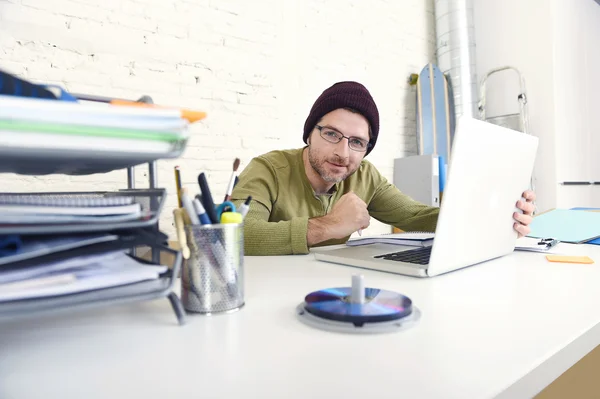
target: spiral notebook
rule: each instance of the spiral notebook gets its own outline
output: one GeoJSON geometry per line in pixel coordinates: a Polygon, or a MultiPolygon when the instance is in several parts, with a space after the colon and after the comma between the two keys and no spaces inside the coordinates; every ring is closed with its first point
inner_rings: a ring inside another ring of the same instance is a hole
{"type": "Polygon", "coordinates": [[[380,243],[400,245],[417,246],[425,247],[433,244],[435,234],[430,232],[405,232],[401,233],[386,234],[374,236],[370,236],[351,239],[347,241],[346,245],[353,246],[365,245],[375,243],[380,243]]]}
{"type": "Polygon", "coordinates": [[[0,194],[0,205],[16,205],[39,206],[70,207],[87,207],[110,206],[119,206],[133,204],[134,198],[130,196],[114,196],[110,197],[91,194],[79,194],[75,196],[70,196],[63,194],[47,194],[41,195],[25,193],[8,193],[4,194],[0,194]]]}
{"type": "Polygon", "coordinates": [[[135,202],[132,197],[125,197],[117,196],[113,197],[87,196],[77,196],[71,197],[58,195],[54,196],[50,195],[46,196],[31,194],[0,194],[0,222],[7,223],[11,216],[25,217],[29,215],[33,215],[40,216],[44,215],[63,216],[99,216],[122,215],[138,215],[141,210],[140,204],[135,202]]]}

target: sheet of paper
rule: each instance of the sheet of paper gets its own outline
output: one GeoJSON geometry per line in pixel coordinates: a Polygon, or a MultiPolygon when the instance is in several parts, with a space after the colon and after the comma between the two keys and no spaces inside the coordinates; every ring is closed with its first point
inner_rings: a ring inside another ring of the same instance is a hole
{"type": "Polygon", "coordinates": [[[6,267],[0,268],[0,283],[5,283],[30,279],[66,271],[72,269],[88,267],[92,267],[96,264],[107,264],[110,262],[114,262],[119,258],[124,256],[124,250],[119,250],[97,255],[81,256],[34,266],[14,268],[6,267]]]}
{"type": "Polygon", "coordinates": [[[557,249],[556,245],[549,248],[547,245],[540,245],[539,243],[541,240],[537,238],[523,237],[518,239],[515,247],[515,251],[520,251],[539,252],[549,254],[556,254],[561,253],[557,249]]]}
{"type": "MultiPolygon", "coordinates": [[[[58,283],[25,286],[20,289],[3,290],[0,283],[0,301],[9,301],[52,296],[64,295],[93,290],[124,285],[142,281],[155,279],[167,270],[166,266],[149,265],[141,263],[123,253],[109,261],[99,262],[93,260],[88,264],[80,264],[80,268],[63,270],[63,274],[75,275],[75,280],[58,283]]],[[[44,274],[40,276],[47,276],[50,274],[44,274]]]]}

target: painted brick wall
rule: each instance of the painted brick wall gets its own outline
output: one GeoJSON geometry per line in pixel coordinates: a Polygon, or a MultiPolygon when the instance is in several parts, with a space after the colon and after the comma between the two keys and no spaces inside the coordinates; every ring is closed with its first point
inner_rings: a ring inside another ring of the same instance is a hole
{"type": "MultiPolygon", "coordinates": [[[[378,145],[368,157],[389,180],[393,179],[393,159],[416,152],[414,89],[405,82],[408,76],[433,59],[435,49],[433,0],[407,0],[400,2],[384,0],[359,1],[339,0],[263,0],[257,3],[241,0],[0,0],[0,67],[33,81],[60,84],[70,91],[135,99],[144,94],[151,95],[156,103],[193,107],[208,111],[208,119],[193,125],[189,147],[179,160],[158,162],[158,183],[169,190],[169,198],[161,220],[161,229],[172,235],[172,210],[176,205],[172,167],[181,165],[184,185],[197,192],[195,178],[200,171],[206,171],[216,198],[223,195],[234,157],[242,158],[242,169],[252,157],[273,149],[302,146],[302,125],[311,105],[323,89],[340,80],[359,80],[369,88],[381,110],[381,130],[378,145]]],[[[101,175],[75,177],[58,175],[40,176],[0,175],[2,191],[75,190],[111,190],[127,187],[125,170],[101,175]]],[[[136,187],[147,187],[147,167],[136,167],[136,187]]],[[[365,234],[390,232],[388,227],[374,221],[365,234]]]]}

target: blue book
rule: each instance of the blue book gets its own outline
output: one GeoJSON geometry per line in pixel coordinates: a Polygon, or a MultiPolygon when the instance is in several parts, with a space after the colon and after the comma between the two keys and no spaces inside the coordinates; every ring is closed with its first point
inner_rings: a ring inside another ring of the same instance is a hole
{"type": "Polygon", "coordinates": [[[551,238],[556,239],[562,242],[573,243],[582,243],[594,240],[600,237],[600,212],[587,212],[575,209],[556,209],[534,217],[530,226],[531,230],[529,237],[540,238],[551,238]]]}

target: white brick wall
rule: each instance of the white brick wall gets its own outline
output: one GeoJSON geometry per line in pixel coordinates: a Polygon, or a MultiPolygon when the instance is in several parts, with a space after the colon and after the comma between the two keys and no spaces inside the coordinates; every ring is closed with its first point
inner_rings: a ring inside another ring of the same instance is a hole
{"type": "MultiPolygon", "coordinates": [[[[302,146],[302,126],[311,105],[322,90],[339,80],[359,80],[369,88],[378,104],[381,116],[380,138],[369,158],[390,181],[393,176],[393,158],[416,152],[415,131],[415,91],[406,82],[407,77],[433,59],[435,49],[433,0],[372,1],[328,0],[264,0],[257,2],[233,0],[0,0],[0,67],[33,81],[60,84],[70,91],[135,99],[144,94],[151,95],[156,103],[206,109],[209,118],[193,126],[193,135],[185,154],[176,161],[159,161],[158,183],[169,190],[169,198],[161,220],[161,229],[172,235],[172,210],[175,205],[173,166],[181,165],[184,185],[197,192],[196,176],[201,171],[207,172],[214,196],[223,196],[234,157],[242,158],[242,169],[252,157],[272,149],[302,146]]],[[[74,190],[111,190],[127,187],[125,170],[100,175],[74,177],[57,175],[35,177],[0,175],[2,191],[74,190]]],[[[147,187],[147,167],[136,168],[137,187],[147,187]]],[[[366,233],[388,232],[389,228],[374,221],[366,233]]]]}

